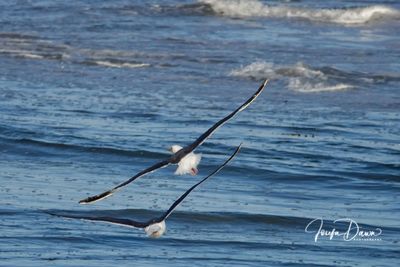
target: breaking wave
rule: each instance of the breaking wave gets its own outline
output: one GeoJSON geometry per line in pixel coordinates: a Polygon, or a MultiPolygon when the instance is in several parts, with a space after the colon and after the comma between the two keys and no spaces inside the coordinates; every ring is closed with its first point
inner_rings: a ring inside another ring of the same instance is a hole
{"type": "Polygon", "coordinates": [[[115,68],[137,68],[148,67],[151,65],[147,63],[139,63],[125,62],[121,62],[105,60],[98,60],[96,61],[87,61],[86,63],[89,65],[94,65],[106,67],[115,68]]]}
{"type": "Polygon", "coordinates": [[[37,36],[15,33],[0,32],[0,55],[6,55],[12,57],[35,60],[51,60],[68,61],[79,64],[89,65],[112,68],[141,68],[150,66],[153,64],[141,62],[147,59],[145,54],[129,51],[84,49],[73,47],[69,45],[55,43],[49,40],[43,39],[37,36]]]}
{"type": "Polygon", "coordinates": [[[274,65],[273,63],[265,62],[256,62],[230,72],[231,76],[251,78],[259,80],[267,77],[272,79],[277,78],[288,78],[288,85],[290,89],[301,92],[312,92],[335,91],[352,88],[353,86],[349,84],[339,82],[336,80],[330,77],[329,73],[326,73],[321,70],[315,69],[300,62],[293,65],[287,66],[274,65]]]}
{"type": "Polygon", "coordinates": [[[322,22],[335,23],[349,25],[365,24],[375,21],[398,19],[400,18],[400,11],[391,7],[380,5],[375,5],[364,7],[325,9],[313,9],[297,7],[286,5],[266,5],[256,0],[250,0],[246,1],[240,0],[201,0],[200,2],[210,7],[215,14],[225,16],[238,18],[255,17],[289,18],[296,18],[322,22]]]}

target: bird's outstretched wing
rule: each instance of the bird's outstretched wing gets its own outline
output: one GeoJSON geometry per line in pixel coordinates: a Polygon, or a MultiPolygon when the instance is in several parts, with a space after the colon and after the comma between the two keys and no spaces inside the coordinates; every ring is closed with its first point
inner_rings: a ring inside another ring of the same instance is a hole
{"type": "Polygon", "coordinates": [[[204,133],[191,144],[182,149],[187,154],[193,151],[194,150],[199,146],[209,137],[221,126],[236,115],[238,113],[242,111],[248,107],[261,93],[263,91],[269,80],[267,78],[261,85],[255,93],[244,103],[234,111],[227,116],[222,119],[215,124],[204,133]]]}
{"type": "Polygon", "coordinates": [[[110,196],[122,187],[123,187],[140,177],[144,175],[152,172],[156,170],[167,166],[171,163],[170,160],[164,160],[138,173],[137,174],[126,181],[120,184],[109,190],[97,195],[89,197],[79,201],[80,204],[87,204],[95,202],[110,196]]]}
{"type": "Polygon", "coordinates": [[[146,226],[150,225],[145,222],[140,222],[128,219],[116,218],[105,216],[98,217],[84,216],[72,215],[60,214],[52,212],[45,211],[45,213],[54,216],[66,218],[77,219],[87,220],[94,221],[99,221],[111,223],[130,227],[143,228],[148,227],[146,226]]]}
{"type": "Polygon", "coordinates": [[[196,188],[208,179],[217,173],[227,165],[237,154],[241,148],[242,144],[240,144],[236,149],[229,159],[228,159],[221,165],[210,174],[194,185],[190,188],[173,203],[170,207],[162,216],[155,220],[152,221],[154,222],[160,222],[166,220],[168,217],[181,202],[196,188]]]}

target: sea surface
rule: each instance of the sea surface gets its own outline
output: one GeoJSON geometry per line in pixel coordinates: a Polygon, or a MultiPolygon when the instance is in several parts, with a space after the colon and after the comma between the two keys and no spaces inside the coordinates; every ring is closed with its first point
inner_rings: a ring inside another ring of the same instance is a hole
{"type": "Polygon", "coordinates": [[[289,1],[224,0],[218,1],[137,1],[133,0],[99,1],[89,0],[67,1],[40,0],[34,1],[12,1],[0,0],[0,266],[258,266],[400,266],[400,2],[392,0],[324,1],[305,0],[289,1]],[[79,205],[78,200],[108,189],[170,155],[168,149],[172,144],[187,145],[220,119],[235,109],[254,93],[265,78],[271,78],[268,86],[254,103],[218,130],[197,151],[203,155],[197,176],[176,176],[174,165],[141,178],[109,198],[91,205],[79,205]],[[145,221],[162,214],[186,190],[225,161],[242,141],[243,149],[227,167],[192,192],[167,220],[167,233],[159,239],[148,238],[143,230],[104,223],[54,217],[46,212],[82,216],[107,216],[145,221]]]}

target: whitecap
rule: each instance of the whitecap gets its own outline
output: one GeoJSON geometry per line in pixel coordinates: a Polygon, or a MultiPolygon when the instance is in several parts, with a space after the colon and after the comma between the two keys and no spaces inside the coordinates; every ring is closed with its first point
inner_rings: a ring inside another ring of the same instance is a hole
{"type": "Polygon", "coordinates": [[[43,55],[32,53],[34,52],[24,50],[10,49],[0,49],[0,53],[16,56],[25,58],[34,59],[43,59],[44,57],[43,55]]]}
{"type": "Polygon", "coordinates": [[[259,80],[267,78],[274,79],[286,79],[289,89],[304,93],[311,93],[329,91],[336,91],[348,89],[353,87],[352,85],[344,83],[339,83],[334,79],[330,77],[322,71],[311,67],[301,62],[288,66],[280,66],[269,62],[259,61],[261,62],[256,62],[235,70],[232,70],[229,74],[230,76],[250,78],[259,80]]]}
{"type": "Polygon", "coordinates": [[[321,22],[335,23],[348,25],[355,24],[365,24],[374,21],[396,19],[400,19],[400,11],[391,7],[380,5],[375,5],[363,7],[329,9],[325,8],[315,9],[294,7],[289,5],[266,5],[256,0],[201,0],[200,2],[209,5],[214,12],[219,15],[238,18],[255,17],[291,18],[297,18],[321,22]]]}
{"type": "Polygon", "coordinates": [[[44,57],[44,56],[36,54],[30,53],[20,53],[16,55],[18,55],[18,56],[31,59],[43,59],[44,57]]]}
{"type": "Polygon", "coordinates": [[[96,65],[107,67],[118,68],[138,68],[147,67],[151,65],[147,63],[133,63],[123,62],[119,63],[107,61],[93,61],[92,63],[96,65]]]}

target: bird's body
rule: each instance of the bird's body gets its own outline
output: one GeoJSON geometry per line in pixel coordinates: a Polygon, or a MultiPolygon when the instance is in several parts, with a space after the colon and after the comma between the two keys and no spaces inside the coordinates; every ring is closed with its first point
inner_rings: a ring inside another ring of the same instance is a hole
{"type": "MultiPolygon", "coordinates": [[[[175,172],[176,175],[182,175],[186,174],[197,175],[198,171],[197,167],[200,162],[201,158],[201,154],[196,154],[192,152],[190,152],[190,153],[184,156],[177,164],[178,164],[178,168],[175,172]]],[[[182,147],[178,145],[175,145],[171,146],[170,151],[175,154],[176,153],[182,149],[184,147],[182,147]]]]}
{"type": "Polygon", "coordinates": [[[148,237],[157,238],[158,238],[164,234],[166,230],[166,224],[164,219],[163,221],[154,223],[155,224],[150,224],[150,225],[144,228],[144,230],[146,233],[148,237]]]}

